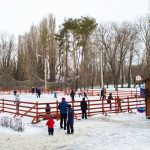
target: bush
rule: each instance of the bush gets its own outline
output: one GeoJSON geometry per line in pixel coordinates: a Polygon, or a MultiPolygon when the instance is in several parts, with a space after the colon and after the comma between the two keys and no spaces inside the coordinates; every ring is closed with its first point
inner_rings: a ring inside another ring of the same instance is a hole
{"type": "Polygon", "coordinates": [[[24,125],[21,119],[22,118],[12,118],[8,116],[2,116],[0,119],[0,125],[3,127],[9,128],[8,127],[16,131],[23,132],[24,130],[24,125]]]}

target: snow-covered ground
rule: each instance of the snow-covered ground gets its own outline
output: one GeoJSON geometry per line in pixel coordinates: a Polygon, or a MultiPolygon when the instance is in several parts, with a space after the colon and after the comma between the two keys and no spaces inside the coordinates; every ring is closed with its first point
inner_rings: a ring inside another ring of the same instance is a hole
{"type": "MultiPolygon", "coordinates": [[[[66,130],[60,129],[59,125],[59,121],[55,120],[54,135],[49,137],[47,130],[46,121],[42,121],[37,124],[31,124],[31,118],[22,117],[25,127],[24,132],[16,132],[9,128],[5,128],[0,126],[0,150],[150,150],[150,120],[146,119],[145,113],[139,113],[135,111],[135,113],[131,113],[111,114],[107,116],[99,115],[91,117],[86,120],[75,120],[74,129],[75,131],[73,135],[66,134],[66,130]]],[[[36,95],[27,94],[29,95],[21,95],[21,101],[29,98],[37,101],[36,95]]],[[[49,100],[49,96],[43,95],[39,101],[44,101],[49,100]]],[[[0,113],[0,117],[7,114],[0,113]]],[[[13,94],[8,97],[13,99],[13,94]]],[[[58,99],[63,96],[61,94],[58,99]]],[[[70,97],[64,96],[68,99],[70,97]]],[[[0,98],[2,98],[1,94],[0,98]]],[[[5,98],[9,96],[7,95],[5,98]]]]}

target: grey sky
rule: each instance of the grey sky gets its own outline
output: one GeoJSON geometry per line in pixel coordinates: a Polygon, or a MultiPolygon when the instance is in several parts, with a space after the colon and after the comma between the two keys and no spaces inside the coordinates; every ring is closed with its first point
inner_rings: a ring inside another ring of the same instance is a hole
{"type": "Polygon", "coordinates": [[[61,24],[65,18],[73,17],[74,19],[75,17],[88,16],[86,15],[93,17],[97,19],[97,22],[104,21],[120,21],[127,20],[131,21],[136,19],[141,16],[146,16],[148,13],[148,1],[150,0],[0,0],[0,32],[6,32],[14,34],[17,36],[18,34],[22,34],[29,31],[31,25],[33,24],[38,25],[41,20],[44,17],[51,13],[56,17],[56,22],[57,26],[61,24]]]}

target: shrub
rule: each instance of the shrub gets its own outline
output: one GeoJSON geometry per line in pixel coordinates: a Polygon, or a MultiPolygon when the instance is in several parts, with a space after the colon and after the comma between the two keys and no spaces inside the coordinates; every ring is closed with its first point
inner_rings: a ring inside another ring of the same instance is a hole
{"type": "Polygon", "coordinates": [[[3,127],[9,128],[8,127],[16,131],[23,132],[24,130],[24,125],[21,118],[12,118],[8,116],[2,116],[0,119],[0,125],[3,127]]]}

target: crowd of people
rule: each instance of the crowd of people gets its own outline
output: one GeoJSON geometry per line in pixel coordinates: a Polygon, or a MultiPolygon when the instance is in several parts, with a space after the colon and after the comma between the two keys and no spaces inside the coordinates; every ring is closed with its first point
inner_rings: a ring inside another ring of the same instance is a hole
{"type": "MultiPolygon", "coordinates": [[[[67,134],[73,134],[74,132],[74,110],[71,105],[72,104],[68,104],[65,98],[63,96],[62,99],[60,103],[59,104],[58,108],[60,112],[60,129],[62,129],[67,130],[67,134]]],[[[48,122],[47,120],[46,124],[48,127],[48,133],[49,135],[53,135],[54,133],[54,126],[55,122],[54,121],[53,116],[51,113],[51,111],[50,104],[46,104],[45,111],[47,113],[45,114],[49,116],[48,122]]],[[[81,92],[78,93],[80,98],[81,95],[82,97],[83,95],[82,100],[80,103],[80,107],[82,114],[82,119],[87,119],[87,115],[88,105],[86,100],[88,100],[88,97],[85,91],[84,91],[82,95],[81,92]]],[[[109,93],[108,97],[106,98],[107,93],[105,88],[102,88],[100,94],[100,100],[107,100],[107,102],[109,105],[110,111],[112,108],[112,102],[113,98],[112,93],[109,93]]],[[[14,102],[16,105],[16,109],[20,108],[19,107],[19,103],[20,97],[16,90],[13,91],[15,98],[16,101],[14,102]]],[[[41,88],[37,87],[37,88],[32,87],[32,94],[36,93],[38,99],[39,97],[40,99],[41,92],[41,88]]],[[[122,102],[124,101],[118,97],[117,96],[116,102],[118,109],[118,111],[122,111],[121,105],[121,101],[122,102]]],[[[72,101],[75,101],[75,94],[74,90],[71,90],[70,95],[72,101]]],[[[51,94],[54,94],[54,99],[57,99],[57,92],[55,91],[51,94]]]]}

